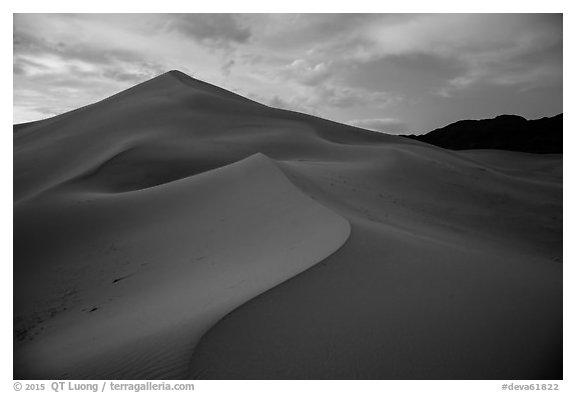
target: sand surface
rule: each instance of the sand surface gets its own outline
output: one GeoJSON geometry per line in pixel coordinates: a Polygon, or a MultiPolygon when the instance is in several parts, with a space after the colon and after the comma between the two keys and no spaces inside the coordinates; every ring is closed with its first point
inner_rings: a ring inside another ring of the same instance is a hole
{"type": "Polygon", "coordinates": [[[348,379],[557,379],[562,377],[562,155],[542,155],[491,150],[450,151],[404,138],[370,132],[297,113],[273,109],[173,71],[98,103],[17,129],[14,138],[14,242],[15,378],[69,378],[348,379]]]}

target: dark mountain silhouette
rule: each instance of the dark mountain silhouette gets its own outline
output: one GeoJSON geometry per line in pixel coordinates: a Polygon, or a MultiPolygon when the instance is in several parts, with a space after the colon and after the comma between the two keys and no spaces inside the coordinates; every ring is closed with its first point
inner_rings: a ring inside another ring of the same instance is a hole
{"type": "Polygon", "coordinates": [[[559,114],[551,118],[546,117],[535,120],[528,120],[520,116],[512,115],[500,115],[493,119],[471,120],[462,120],[422,135],[405,135],[405,137],[417,140],[445,148],[455,150],[478,149],[493,149],[537,153],[562,153],[563,114],[559,114]]]}

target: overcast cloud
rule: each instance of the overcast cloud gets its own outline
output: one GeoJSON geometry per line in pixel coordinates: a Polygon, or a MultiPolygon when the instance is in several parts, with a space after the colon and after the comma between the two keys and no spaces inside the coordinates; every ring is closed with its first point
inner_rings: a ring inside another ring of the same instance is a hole
{"type": "Polygon", "coordinates": [[[502,113],[518,114],[532,119],[562,113],[562,16],[551,14],[440,14],[429,15],[371,14],[122,14],[15,14],[14,21],[14,123],[46,118],[99,100],[171,69],[178,69],[192,76],[270,105],[309,113],[334,120],[389,133],[416,133],[425,132],[460,119],[492,117],[502,113]]]}

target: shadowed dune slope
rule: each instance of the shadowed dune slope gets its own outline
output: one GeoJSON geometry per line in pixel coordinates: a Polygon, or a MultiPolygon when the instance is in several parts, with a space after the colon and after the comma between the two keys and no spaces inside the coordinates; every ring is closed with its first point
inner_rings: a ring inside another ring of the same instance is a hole
{"type": "MultiPolygon", "coordinates": [[[[339,147],[333,149],[332,145],[384,143],[398,138],[342,125],[302,114],[270,108],[194,79],[176,71],[171,71],[95,104],[49,119],[33,123],[15,133],[14,140],[14,185],[16,201],[26,200],[65,183],[93,174],[101,174],[105,180],[99,185],[110,191],[126,191],[160,184],[235,162],[259,151],[276,159],[338,157],[339,147]]],[[[401,143],[418,143],[410,141],[401,143]]]]}
{"type": "Polygon", "coordinates": [[[194,79],[174,70],[95,104],[53,118],[17,127],[14,136],[14,188],[15,378],[72,378],[365,379],[556,379],[562,377],[562,155],[518,153],[492,150],[449,151],[411,139],[376,133],[293,112],[271,108],[194,79]]]}

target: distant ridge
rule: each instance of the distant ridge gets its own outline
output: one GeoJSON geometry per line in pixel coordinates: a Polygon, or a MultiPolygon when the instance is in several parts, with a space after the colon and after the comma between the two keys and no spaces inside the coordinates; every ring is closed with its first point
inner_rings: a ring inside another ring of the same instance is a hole
{"type": "Polygon", "coordinates": [[[559,114],[553,117],[546,117],[535,120],[528,120],[520,116],[512,115],[500,115],[493,119],[471,120],[462,120],[422,135],[404,135],[404,137],[414,139],[444,148],[455,150],[480,149],[494,149],[535,153],[562,153],[563,114],[559,114]]]}
{"type": "Polygon", "coordinates": [[[54,116],[39,120],[23,123],[13,124],[13,134],[20,133],[28,128],[32,128],[41,124],[45,125],[56,120],[68,117],[73,113],[77,113],[89,108],[111,101],[115,102],[126,97],[132,97],[152,94],[157,96],[166,95],[180,95],[184,94],[201,96],[207,98],[230,101],[234,103],[248,104],[258,107],[266,107],[265,105],[230,91],[192,77],[178,70],[170,70],[112,95],[104,98],[99,101],[54,116]]]}
{"type": "Polygon", "coordinates": [[[159,79],[170,77],[174,78],[185,85],[192,87],[199,91],[203,91],[210,94],[215,94],[224,97],[248,103],[263,105],[262,104],[230,91],[192,77],[179,70],[172,70],[156,77],[159,79]]]}

